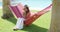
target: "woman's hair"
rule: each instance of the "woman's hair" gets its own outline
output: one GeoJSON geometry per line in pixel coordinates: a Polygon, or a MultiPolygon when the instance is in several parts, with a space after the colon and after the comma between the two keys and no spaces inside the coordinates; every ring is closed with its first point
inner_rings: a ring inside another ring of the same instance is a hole
{"type": "Polygon", "coordinates": [[[27,5],[23,6],[27,9],[26,13],[29,13],[30,11],[28,6],[27,5]]]}

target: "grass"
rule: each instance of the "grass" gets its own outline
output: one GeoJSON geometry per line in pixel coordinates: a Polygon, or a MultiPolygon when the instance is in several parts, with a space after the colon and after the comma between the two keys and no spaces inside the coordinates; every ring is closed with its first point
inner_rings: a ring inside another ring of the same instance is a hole
{"type": "Polygon", "coordinates": [[[0,8],[0,32],[47,32],[49,28],[50,24],[51,14],[51,12],[46,13],[40,17],[34,22],[32,23],[34,24],[29,25],[31,26],[26,27],[25,26],[23,30],[19,30],[15,31],[12,30],[15,25],[16,21],[17,21],[16,18],[3,19],[1,18],[2,14],[2,10],[0,8]]]}

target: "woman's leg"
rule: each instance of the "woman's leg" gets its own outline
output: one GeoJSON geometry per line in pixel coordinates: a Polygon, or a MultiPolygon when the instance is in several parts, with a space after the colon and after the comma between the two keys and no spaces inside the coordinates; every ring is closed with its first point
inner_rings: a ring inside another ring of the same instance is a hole
{"type": "Polygon", "coordinates": [[[16,25],[14,29],[23,29],[24,23],[24,18],[18,18],[17,21],[16,25]]]}

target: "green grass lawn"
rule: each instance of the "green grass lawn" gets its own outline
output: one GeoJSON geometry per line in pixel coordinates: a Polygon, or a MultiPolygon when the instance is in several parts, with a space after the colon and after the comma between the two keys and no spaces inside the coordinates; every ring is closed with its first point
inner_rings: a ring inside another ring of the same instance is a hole
{"type": "Polygon", "coordinates": [[[49,28],[50,24],[51,14],[51,12],[46,13],[40,17],[34,22],[32,23],[34,24],[29,25],[31,26],[26,27],[25,26],[23,30],[19,30],[15,31],[12,30],[15,25],[16,21],[17,21],[16,18],[3,19],[1,18],[2,14],[2,10],[0,8],[0,32],[47,32],[49,28]]]}

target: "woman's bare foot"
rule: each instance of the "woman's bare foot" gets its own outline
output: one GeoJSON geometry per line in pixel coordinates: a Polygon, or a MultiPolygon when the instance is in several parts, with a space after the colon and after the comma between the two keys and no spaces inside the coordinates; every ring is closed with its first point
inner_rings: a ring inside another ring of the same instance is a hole
{"type": "Polygon", "coordinates": [[[17,28],[12,29],[15,31],[20,30],[17,28]]]}
{"type": "Polygon", "coordinates": [[[19,30],[19,28],[15,27],[13,29],[14,31],[19,30]]]}

